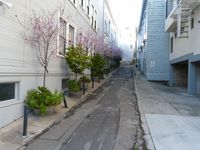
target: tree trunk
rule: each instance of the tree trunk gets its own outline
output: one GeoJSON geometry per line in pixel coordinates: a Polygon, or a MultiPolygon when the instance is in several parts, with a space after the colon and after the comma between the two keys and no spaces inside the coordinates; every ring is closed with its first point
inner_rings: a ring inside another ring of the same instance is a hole
{"type": "Polygon", "coordinates": [[[85,95],[85,83],[84,74],[84,70],[83,72],[83,95],[85,95]]]}
{"type": "Polygon", "coordinates": [[[46,85],[46,79],[47,67],[45,65],[44,69],[43,80],[43,87],[47,86],[46,85]]]}

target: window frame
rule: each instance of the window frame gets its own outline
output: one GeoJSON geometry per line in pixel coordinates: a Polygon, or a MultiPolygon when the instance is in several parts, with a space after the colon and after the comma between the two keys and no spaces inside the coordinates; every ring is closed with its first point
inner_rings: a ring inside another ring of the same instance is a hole
{"type": "Polygon", "coordinates": [[[80,0],[80,4],[83,9],[84,7],[84,0],[80,0]]]}
{"type": "Polygon", "coordinates": [[[63,31],[62,34],[63,34],[62,36],[60,32],[58,36],[60,37],[59,38],[59,46],[58,51],[59,49],[59,54],[64,55],[66,54],[66,49],[67,45],[66,47],[67,43],[67,21],[61,17],[60,16],[59,23],[59,28],[62,20],[64,23],[64,28],[61,30],[63,31]],[[61,48],[60,39],[60,38],[62,38],[64,42],[63,49],[64,49],[62,53],[60,49],[61,48]]]}
{"type": "Polygon", "coordinates": [[[96,9],[94,12],[94,29],[97,30],[97,14],[98,16],[96,9]]]}
{"type": "Polygon", "coordinates": [[[94,12],[95,10],[93,5],[92,5],[91,18],[91,25],[93,28],[94,24],[94,12]]]}
{"type": "Polygon", "coordinates": [[[87,0],[86,12],[89,17],[90,14],[90,0],[87,0]]]}
{"type": "Polygon", "coordinates": [[[18,94],[19,88],[19,81],[8,81],[6,82],[0,82],[0,84],[14,84],[14,98],[10,99],[8,99],[0,101],[0,106],[1,108],[1,104],[6,104],[10,102],[11,101],[13,101],[18,102],[19,96],[19,92],[18,94]]]}
{"type": "Polygon", "coordinates": [[[76,35],[75,32],[76,28],[71,24],[69,24],[68,27],[68,34],[67,45],[70,46],[75,45],[75,39],[76,35]],[[73,44],[72,41],[69,40],[71,40],[70,37],[71,39],[70,34],[70,27],[74,28],[73,29],[73,44]]]}
{"type": "Polygon", "coordinates": [[[194,17],[192,17],[190,21],[190,29],[194,29],[194,17]]]}

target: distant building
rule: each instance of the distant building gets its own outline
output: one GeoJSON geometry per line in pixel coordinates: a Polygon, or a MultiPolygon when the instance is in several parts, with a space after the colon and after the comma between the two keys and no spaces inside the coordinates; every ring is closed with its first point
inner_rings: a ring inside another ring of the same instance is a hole
{"type": "Polygon", "coordinates": [[[160,81],[168,81],[169,79],[169,33],[165,33],[165,1],[163,0],[143,0],[140,22],[137,35],[137,62],[138,66],[142,72],[143,72],[146,77],[147,80],[160,81]]]}
{"type": "Polygon", "coordinates": [[[166,0],[166,15],[165,28],[166,32],[170,32],[170,36],[169,40],[170,42],[170,81],[171,85],[182,86],[187,87],[188,93],[192,95],[196,94],[200,94],[200,32],[199,28],[200,22],[200,0],[166,0]]]}

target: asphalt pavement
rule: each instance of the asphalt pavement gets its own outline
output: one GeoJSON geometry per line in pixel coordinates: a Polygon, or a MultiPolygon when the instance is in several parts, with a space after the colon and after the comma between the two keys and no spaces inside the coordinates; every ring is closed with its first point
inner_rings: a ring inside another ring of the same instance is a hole
{"type": "Polygon", "coordinates": [[[107,82],[99,89],[90,95],[86,101],[69,116],[66,117],[49,129],[44,133],[33,140],[24,147],[24,149],[31,150],[97,150],[133,150],[137,148],[139,149],[143,149],[143,133],[140,126],[140,120],[138,111],[137,106],[137,101],[134,90],[134,86],[132,72],[132,67],[128,65],[124,65],[118,69],[111,79],[107,82]]]}

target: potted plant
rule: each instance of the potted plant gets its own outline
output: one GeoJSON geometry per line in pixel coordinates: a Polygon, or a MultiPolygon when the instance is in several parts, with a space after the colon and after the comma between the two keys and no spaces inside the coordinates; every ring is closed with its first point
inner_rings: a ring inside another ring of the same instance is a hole
{"type": "Polygon", "coordinates": [[[63,98],[63,95],[60,91],[59,93],[56,89],[54,92],[52,92],[45,87],[37,87],[37,89],[33,89],[28,91],[26,98],[25,103],[30,109],[34,111],[34,113],[42,116],[46,115],[50,115],[50,114],[54,113],[55,107],[60,104],[63,98]]]}
{"type": "Polygon", "coordinates": [[[80,83],[75,80],[69,80],[68,83],[69,92],[69,96],[78,96],[79,98],[80,95],[80,91],[79,93],[80,89],[80,83]]]}
{"type": "Polygon", "coordinates": [[[87,91],[88,87],[88,83],[92,82],[91,81],[87,76],[83,76],[79,79],[80,87],[82,90],[84,87],[85,86],[85,90],[87,91]],[[84,85],[84,84],[85,84],[85,85],[84,85]]]}

